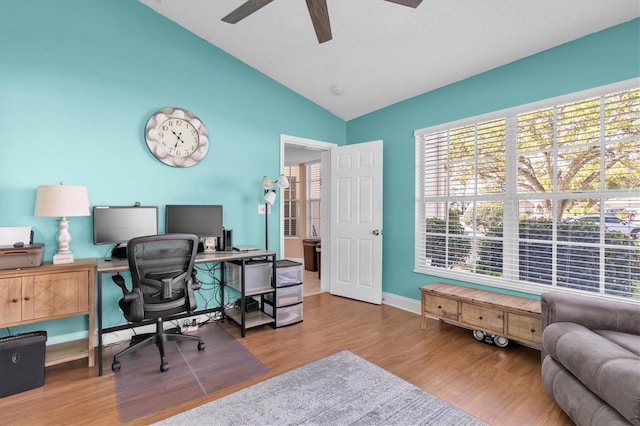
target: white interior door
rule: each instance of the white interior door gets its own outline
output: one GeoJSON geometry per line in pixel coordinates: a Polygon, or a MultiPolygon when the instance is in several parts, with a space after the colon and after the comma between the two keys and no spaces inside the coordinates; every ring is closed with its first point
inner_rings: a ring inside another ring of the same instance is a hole
{"type": "Polygon", "coordinates": [[[329,234],[331,267],[329,289],[332,294],[377,304],[381,304],[382,294],[382,165],[383,159],[382,140],[331,148],[331,169],[330,176],[331,186],[330,221],[329,234]]]}

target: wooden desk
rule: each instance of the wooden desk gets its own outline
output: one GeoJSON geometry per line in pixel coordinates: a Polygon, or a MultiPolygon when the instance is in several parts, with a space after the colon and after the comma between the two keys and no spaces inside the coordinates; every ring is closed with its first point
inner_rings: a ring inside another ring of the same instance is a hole
{"type": "Polygon", "coordinates": [[[78,259],[72,264],[53,265],[50,261],[39,267],[7,270],[0,270],[0,327],[8,327],[77,316],[88,316],[88,338],[49,346],[46,351],[45,367],[88,357],[88,367],[94,366],[94,283],[96,259],[78,259]]]}
{"type": "MultiPolygon", "coordinates": [[[[103,275],[108,274],[115,274],[129,270],[128,259],[114,259],[110,260],[102,259],[97,259],[97,306],[98,328],[98,369],[99,375],[102,375],[102,359],[103,333],[136,327],[130,324],[125,324],[113,327],[103,328],[102,319],[102,283],[103,275]]],[[[273,266],[272,282],[276,275],[275,266],[276,252],[264,250],[255,250],[251,251],[229,251],[205,253],[199,253],[196,258],[195,264],[215,262],[220,263],[232,261],[240,261],[244,270],[245,261],[254,258],[271,258],[273,266]]],[[[241,285],[241,314],[239,318],[231,318],[240,325],[243,338],[247,327],[245,313],[244,274],[242,274],[241,285]]],[[[220,307],[198,310],[195,313],[199,314],[217,311],[222,311],[224,316],[224,310],[222,306],[220,307]]],[[[224,268],[222,268],[222,285],[221,294],[222,302],[224,305],[224,268]]],[[[169,318],[179,318],[194,315],[187,313],[174,316],[169,318]]],[[[265,324],[272,323],[275,329],[275,319],[271,318],[271,320],[260,323],[265,324]]],[[[148,321],[149,325],[154,321],[148,321]]],[[[273,283],[271,287],[275,287],[273,283]]]]}

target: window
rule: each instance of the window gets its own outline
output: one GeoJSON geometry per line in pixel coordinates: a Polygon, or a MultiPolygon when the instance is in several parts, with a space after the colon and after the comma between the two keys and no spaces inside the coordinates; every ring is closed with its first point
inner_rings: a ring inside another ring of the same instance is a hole
{"type": "Polygon", "coordinates": [[[299,168],[296,164],[295,166],[286,166],[284,172],[289,181],[289,187],[284,190],[284,237],[299,237],[298,231],[299,209],[300,202],[299,198],[300,186],[299,168]]]}
{"type": "Polygon", "coordinates": [[[640,222],[635,220],[640,207],[640,90],[625,83],[594,92],[497,113],[416,132],[416,212],[415,271],[473,282],[538,293],[552,287],[599,293],[603,295],[640,299],[640,222]]]}
{"type": "Polygon", "coordinates": [[[306,177],[307,183],[307,237],[320,237],[321,187],[321,162],[314,162],[312,163],[307,163],[306,177]]]}

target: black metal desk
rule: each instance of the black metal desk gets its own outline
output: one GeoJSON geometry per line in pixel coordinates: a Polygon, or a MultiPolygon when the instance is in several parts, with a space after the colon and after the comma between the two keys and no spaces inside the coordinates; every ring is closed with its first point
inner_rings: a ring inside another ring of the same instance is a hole
{"type": "MultiPolygon", "coordinates": [[[[103,259],[97,259],[97,298],[98,346],[97,350],[98,366],[98,372],[101,376],[103,371],[102,364],[103,333],[121,330],[136,327],[130,324],[125,324],[107,328],[103,328],[102,307],[102,279],[104,274],[115,274],[129,270],[128,259],[107,260],[103,259]]],[[[244,272],[245,261],[254,258],[271,258],[273,268],[271,288],[275,288],[274,283],[276,272],[276,252],[265,250],[255,250],[251,251],[231,251],[204,253],[198,253],[195,264],[215,262],[220,263],[232,261],[240,261],[244,272]]],[[[250,294],[245,294],[245,273],[241,277],[241,298],[240,315],[228,316],[240,325],[243,338],[247,327],[245,315],[245,296],[250,294]]],[[[167,319],[174,319],[217,311],[222,311],[225,316],[224,306],[200,310],[193,313],[177,315],[167,319]]],[[[224,305],[224,268],[222,268],[222,301],[224,305]]],[[[275,318],[262,320],[261,324],[267,324],[272,323],[275,328],[275,318]]]]}

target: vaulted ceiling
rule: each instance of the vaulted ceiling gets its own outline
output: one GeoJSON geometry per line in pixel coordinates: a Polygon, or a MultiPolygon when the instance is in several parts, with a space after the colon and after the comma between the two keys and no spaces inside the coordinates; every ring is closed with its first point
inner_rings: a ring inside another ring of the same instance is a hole
{"type": "Polygon", "coordinates": [[[326,0],[332,35],[331,40],[319,44],[305,0],[274,0],[235,24],[223,22],[222,18],[244,4],[246,0],[138,0],[207,41],[345,120],[349,120],[398,102],[579,38],[640,16],[640,2],[636,0],[425,0],[415,9],[383,0],[326,0]]]}

